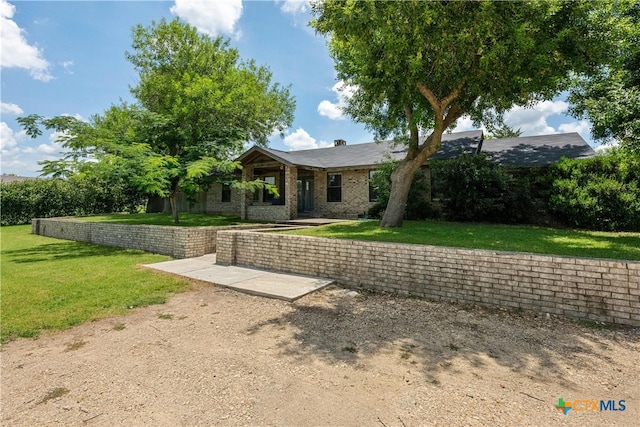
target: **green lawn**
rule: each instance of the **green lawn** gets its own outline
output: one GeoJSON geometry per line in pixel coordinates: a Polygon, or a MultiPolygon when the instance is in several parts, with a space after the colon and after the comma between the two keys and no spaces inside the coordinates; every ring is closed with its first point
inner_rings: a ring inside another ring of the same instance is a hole
{"type": "MultiPolygon", "coordinates": [[[[98,222],[107,222],[129,224],[136,224],[157,225],[174,226],[172,214],[154,213],[149,214],[116,214],[100,215],[84,217],[77,217],[76,219],[85,221],[98,222]]],[[[179,226],[191,227],[200,226],[224,226],[251,223],[248,221],[242,221],[239,216],[221,215],[215,215],[192,213],[179,213],[179,226]]]]}
{"type": "Polygon", "coordinates": [[[290,234],[345,239],[404,243],[510,251],[527,252],[585,257],[633,260],[640,260],[640,233],[617,233],[582,231],[526,226],[512,226],[424,221],[404,221],[402,228],[380,229],[377,221],[351,221],[324,226],[284,232],[290,234]]]}
{"type": "Polygon", "coordinates": [[[132,307],[163,303],[170,294],[188,289],[189,285],[186,281],[140,269],[136,265],[169,260],[166,256],[154,255],[134,250],[128,250],[44,237],[30,234],[31,225],[0,227],[1,249],[0,278],[1,282],[0,319],[0,341],[5,342],[16,337],[36,337],[42,330],[67,328],[89,320],[122,314],[132,307]]]}

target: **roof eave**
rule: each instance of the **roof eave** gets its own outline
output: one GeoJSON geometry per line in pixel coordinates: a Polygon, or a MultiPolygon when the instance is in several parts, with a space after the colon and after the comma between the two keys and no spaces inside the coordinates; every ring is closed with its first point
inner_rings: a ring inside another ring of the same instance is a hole
{"type": "Polygon", "coordinates": [[[262,147],[257,146],[253,146],[235,160],[242,163],[251,155],[256,152],[262,154],[282,163],[287,166],[298,166],[282,157],[277,155],[269,150],[267,150],[262,147]]]}

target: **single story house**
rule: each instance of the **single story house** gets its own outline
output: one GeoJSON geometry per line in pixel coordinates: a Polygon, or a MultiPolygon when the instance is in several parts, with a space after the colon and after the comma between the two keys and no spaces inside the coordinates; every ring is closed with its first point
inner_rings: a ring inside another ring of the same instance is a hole
{"type": "MultiPolygon", "coordinates": [[[[369,180],[385,159],[401,160],[406,154],[406,147],[395,144],[391,141],[349,145],[343,140],[336,140],[333,147],[294,151],[284,151],[256,146],[252,147],[238,158],[243,167],[242,180],[261,179],[278,187],[279,198],[264,190],[253,192],[238,190],[219,184],[213,186],[200,202],[206,206],[204,211],[212,213],[239,214],[243,219],[272,221],[296,219],[302,217],[356,218],[366,213],[375,203],[375,194],[369,180]]],[[[454,158],[465,152],[477,153],[483,152],[496,161],[510,168],[549,166],[562,158],[587,158],[595,155],[594,150],[576,133],[484,140],[482,130],[444,134],[440,150],[431,158],[440,159],[454,158]]]]}

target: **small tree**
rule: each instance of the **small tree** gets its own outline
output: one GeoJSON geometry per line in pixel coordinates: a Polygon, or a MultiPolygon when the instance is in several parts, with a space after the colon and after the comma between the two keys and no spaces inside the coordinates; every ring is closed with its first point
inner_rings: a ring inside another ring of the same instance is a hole
{"type": "MultiPolygon", "coordinates": [[[[265,67],[258,66],[252,61],[242,61],[235,49],[230,48],[228,40],[199,35],[195,27],[176,21],[163,20],[146,28],[139,25],[133,29],[133,51],[125,55],[139,73],[139,83],[130,89],[139,104],[113,106],[101,116],[94,116],[87,124],[69,117],[45,118],[33,115],[19,119],[31,137],[41,134],[40,126],[62,132],[64,147],[69,150],[63,160],[44,163],[44,174],[63,175],[78,173],[111,173],[127,180],[135,188],[150,194],[169,198],[175,223],[179,222],[176,200],[178,190],[190,194],[206,189],[214,177],[222,174],[229,181],[231,171],[240,166],[230,160],[242,151],[247,140],[264,146],[274,131],[282,131],[292,123],[295,104],[287,89],[271,81],[271,72],[265,67]]],[[[253,182],[248,185],[259,186],[265,183],[253,182]]]]}

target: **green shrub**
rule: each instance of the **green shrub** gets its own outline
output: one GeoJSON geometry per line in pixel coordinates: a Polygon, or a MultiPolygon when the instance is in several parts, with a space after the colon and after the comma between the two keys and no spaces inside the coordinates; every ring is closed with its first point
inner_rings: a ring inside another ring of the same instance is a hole
{"type": "Polygon", "coordinates": [[[488,159],[483,153],[476,155],[464,154],[455,159],[432,162],[432,186],[433,196],[439,200],[447,219],[455,221],[479,221],[497,223],[517,223],[528,222],[535,211],[533,204],[533,200],[531,179],[526,176],[515,178],[505,171],[503,167],[488,159]]]}
{"type": "Polygon", "coordinates": [[[640,159],[619,151],[613,152],[588,159],[576,160],[563,159],[551,168],[552,185],[549,200],[550,210],[567,225],[595,230],[614,231],[640,231],[640,159]]]}
{"type": "Polygon", "coordinates": [[[72,178],[68,180],[58,179],[49,179],[22,181],[0,184],[1,214],[1,225],[29,224],[32,218],[95,214],[125,211],[134,211],[135,207],[143,201],[139,194],[124,187],[85,178],[72,178]]]}

